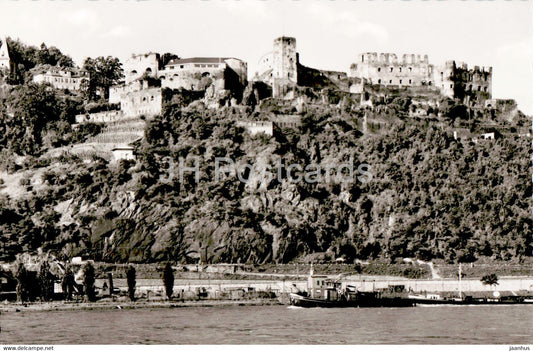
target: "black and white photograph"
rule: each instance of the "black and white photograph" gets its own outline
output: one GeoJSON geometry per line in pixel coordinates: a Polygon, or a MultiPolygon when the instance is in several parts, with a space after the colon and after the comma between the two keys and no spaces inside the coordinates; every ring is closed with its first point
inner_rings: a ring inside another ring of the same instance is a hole
{"type": "Polygon", "coordinates": [[[383,350],[532,350],[533,342],[533,1],[501,1],[239,0],[95,0],[0,0],[0,346],[2,350],[35,351],[107,349],[168,350],[182,348],[238,350],[305,347],[383,350]]]}

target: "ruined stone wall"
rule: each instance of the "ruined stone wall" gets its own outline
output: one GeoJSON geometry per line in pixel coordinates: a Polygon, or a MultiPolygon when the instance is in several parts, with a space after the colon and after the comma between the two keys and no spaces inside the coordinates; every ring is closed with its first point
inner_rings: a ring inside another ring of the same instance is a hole
{"type": "Polygon", "coordinates": [[[349,76],[358,78],[365,79],[371,84],[393,85],[404,86],[430,86],[434,85],[433,73],[434,67],[429,63],[428,56],[424,55],[404,54],[400,59],[396,54],[390,53],[364,53],[359,56],[358,61],[350,66],[349,76]]]}
{"type": "Polygon", "coordinates": [[[233,58],[226,58],[217,63],[209,62],[194,62],[170,64],[165,67],[166,68],[158,73],[161,80],[162,87],[177,89],[181,88],[191,90],[204,90],[209,86],[213,85],[217,91],[226,90],[237,92],[241,94],[247,82],[247,64],[243,61],[233,58]]]}
{"type": "Polygon", "coordinates": [[[172,68],[168,67],[161,71],[159,77],[163,88],[195,90],[202,90],[206,88],[205,84],[209,80],[215,83],[216,87],[219,89],[224,89],[225,85],[224,78],[224,72],[228,66],[224,63],[209,67],[197,67],[193,64],[185,64],[183,68],[178,67],[172,68]]]}
{"type": "Polygon", "coordinates": [[[236,125],[239,127],[243,127],[244,128],[252,135],[258,134],[259,133],[263,133],[267,135],[272,136],[273,134],[273,122],[269,121],[238,121],[236,125]]]}
{"type": "Polygon", "coordinates": [[[128,84],[135,80],[141,78],[145,73],[153,77],[157,77],[159,69],[159,62],[160,56],[156,53],[149,53],[145,54],[133,55],[124,62],[123,66],[126,84],[128,84]]]}
{"type": "Polygon", "coordinates": [[[127,94],[133,92],[139,91],[143,89],[143,81],[137,80],[125,85],[119,85],[113,86],[109,88],[109,103],[120,103],[121,99],[127,94]]]}
{"type": "Polygon", "coordinates": [[[149,117],[157,115],[161,113],[162,105],[162,93],[161,88],[150,88],[127,94],[121,101],[121,109],[123,112],[125,117],[137,117],[143,115],[149,117]]]}
{"type": "Polygon", "coordinates": [[[259,77],[261,77],[261,80],[266,81],[267,76],[268,77],[272,77],[273,61],[273,54],[274,53],[270,52],[262,56],[258,63],[258,72],[256,72],[259,77]]]}
{"type": "Polygon", "coordinates": [[[301,122],[302,116],[300,115],[294,114],[290,115],[284,114],[282,115],[274,115],[270,116],[270,120],[276,125],[281,128],[297,128],[301,127],[301,122]]]}
{"type": "Polygon", "coordinates": [[[75,118],[76,123],[107,123],[117,121],[124,119],[124,115],[122,111],[113,110],[115,111],[106,111],[94,113],[76,115],[75,118]]]}
{"type": "Polygon", "coordinates": [[[233,71],[239,79],[239,83],[244,86],[247,84],[247,80],[248,70],[247,63],[241,60],[233,58],[229,58],[225,60],[227,67],[233,71]]]}
{"type": "Polygon", "coordinates": [[[492,67],[480,67],[475,65],[473,69],[469,69],[467,64],[463,62],[448,61],[442,66],[436,68],[434,78],[443,95],[453,98],[464,98],[466,95],[471,97],[475,96],[491,98],[492,94],[492,67]]]}

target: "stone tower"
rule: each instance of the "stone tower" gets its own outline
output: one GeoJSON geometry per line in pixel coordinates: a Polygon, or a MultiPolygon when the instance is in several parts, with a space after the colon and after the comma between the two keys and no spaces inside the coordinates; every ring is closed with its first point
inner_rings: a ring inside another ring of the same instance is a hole
{"type": "Polygon", "coordinates": [[[272,55],[272,75],[271,79],[272,89],[272,96],[275,98],[290,98],[290,92],[293,90],[297,83],[297,69],[298,55],[296,51],[296,39],[291,37],[281,37],[274,40],[274,43],[272,55]]]}
{"type": "Polygon", "coordinates": [[[10,68],[10,60],[8,46],[6,37],[2,38],[2,43],[0,47],[0,69],[9,70],[10,68]]]}
{"type": "Polygon", "coordinates": [[[450,61],[446,61],[444,65],[436,68],[434,72],[434,78],[436,86],[438,87],[443,95],[453,98],[454,94],[454,77],[456,69],[456,64],[454,60],[450,61]]]}
{"type": "Polygon", "coordinates": [[[274,40],[272,59],[273,78],[294,83],[295,85],[297,82],[297,62],[296,39],[291,37],[281,37],[274,40]]]}

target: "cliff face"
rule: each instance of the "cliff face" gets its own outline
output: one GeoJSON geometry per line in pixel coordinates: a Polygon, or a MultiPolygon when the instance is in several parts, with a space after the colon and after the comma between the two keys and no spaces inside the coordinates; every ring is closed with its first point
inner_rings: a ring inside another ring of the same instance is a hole
{"type": "Polygon", "coordinates": [[[168,109],[164,115],[149,122],[143,143],[138,147],[138,161],[110,164],[98,158],[86,163],[78,159],[62,159],[47,167],[28,170],[33,176],[24,196],[2,200],[0,223],[6,259],[18,252],[43,248],[62,256],[88,255],[97,260],[141,262],[171,259],[186,262],[286,262],[317,253],[328,259],[343,258],[347,260],[374,258],[418,257],[422,259],[443,258],[449,261],[471,261],[483,256],[499,259],[521,258],[531,252],[530,159],[529,140],[514,135],[473,143],[467,140],[453,140],[453,128],[435,127],[428,123],[390,117],[380,132],[362,134],[362,114],[340,112],[337,108],[321,106],[320,111],[309,110],[303,116],[301,129],[279,129],[272,138],[260,135],[250,136],[232,122],[244,118],[238,110],[168,109]],[[217,181],[215,160],[224,156],[222,176],[217,181]],[[179,171],[184,165],[198,168],[198,182],[191,170],[179,171]]]}

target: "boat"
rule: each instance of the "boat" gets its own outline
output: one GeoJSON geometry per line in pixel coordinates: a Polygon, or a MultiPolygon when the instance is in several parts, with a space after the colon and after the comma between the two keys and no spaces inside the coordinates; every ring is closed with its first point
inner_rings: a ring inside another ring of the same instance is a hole
{"type": "Polygon", "coordinates": [[[307,291],[299,291],[296,293],[290,293],[290,304],[294,306],[303,307],[405,307],[411,307],[415,305],[412,300],[404,297],[391,295],[386,297],[386,291],[359,291],[357,287],[350,285],[346,285],[338,280],[332,279],[325,275],[314,275],[312,265],[308,280],[307,291]]]}
{"type": "Polygon", "coordinates": [[[475,297],[467,295],[463,296],[461,280],[462,276],[462,268],[460,263],[458,268],[459,288],[459,297],[443,297],[438,294],[414,295],[408,295],[408,298],[418,305],[498,305],[521,304],[533,304],[533,298],[530,296],[525,296],[511,295],[501,296],[500,292],[496,291],[493,292],[493,297],[475,297]]]}
{"type": "Polygon", "coordinates": [[[457,297],[452,298],[448,297],[440,297],[439,295],[430,294],[426,295],[408,295],[408,298],[412,300],[416,305],[498,305],[521,304],[533,304],[533,299],[523,296],[496,296],[491,298],[487,297],[475,297],[471,296],[457,297]]]}

